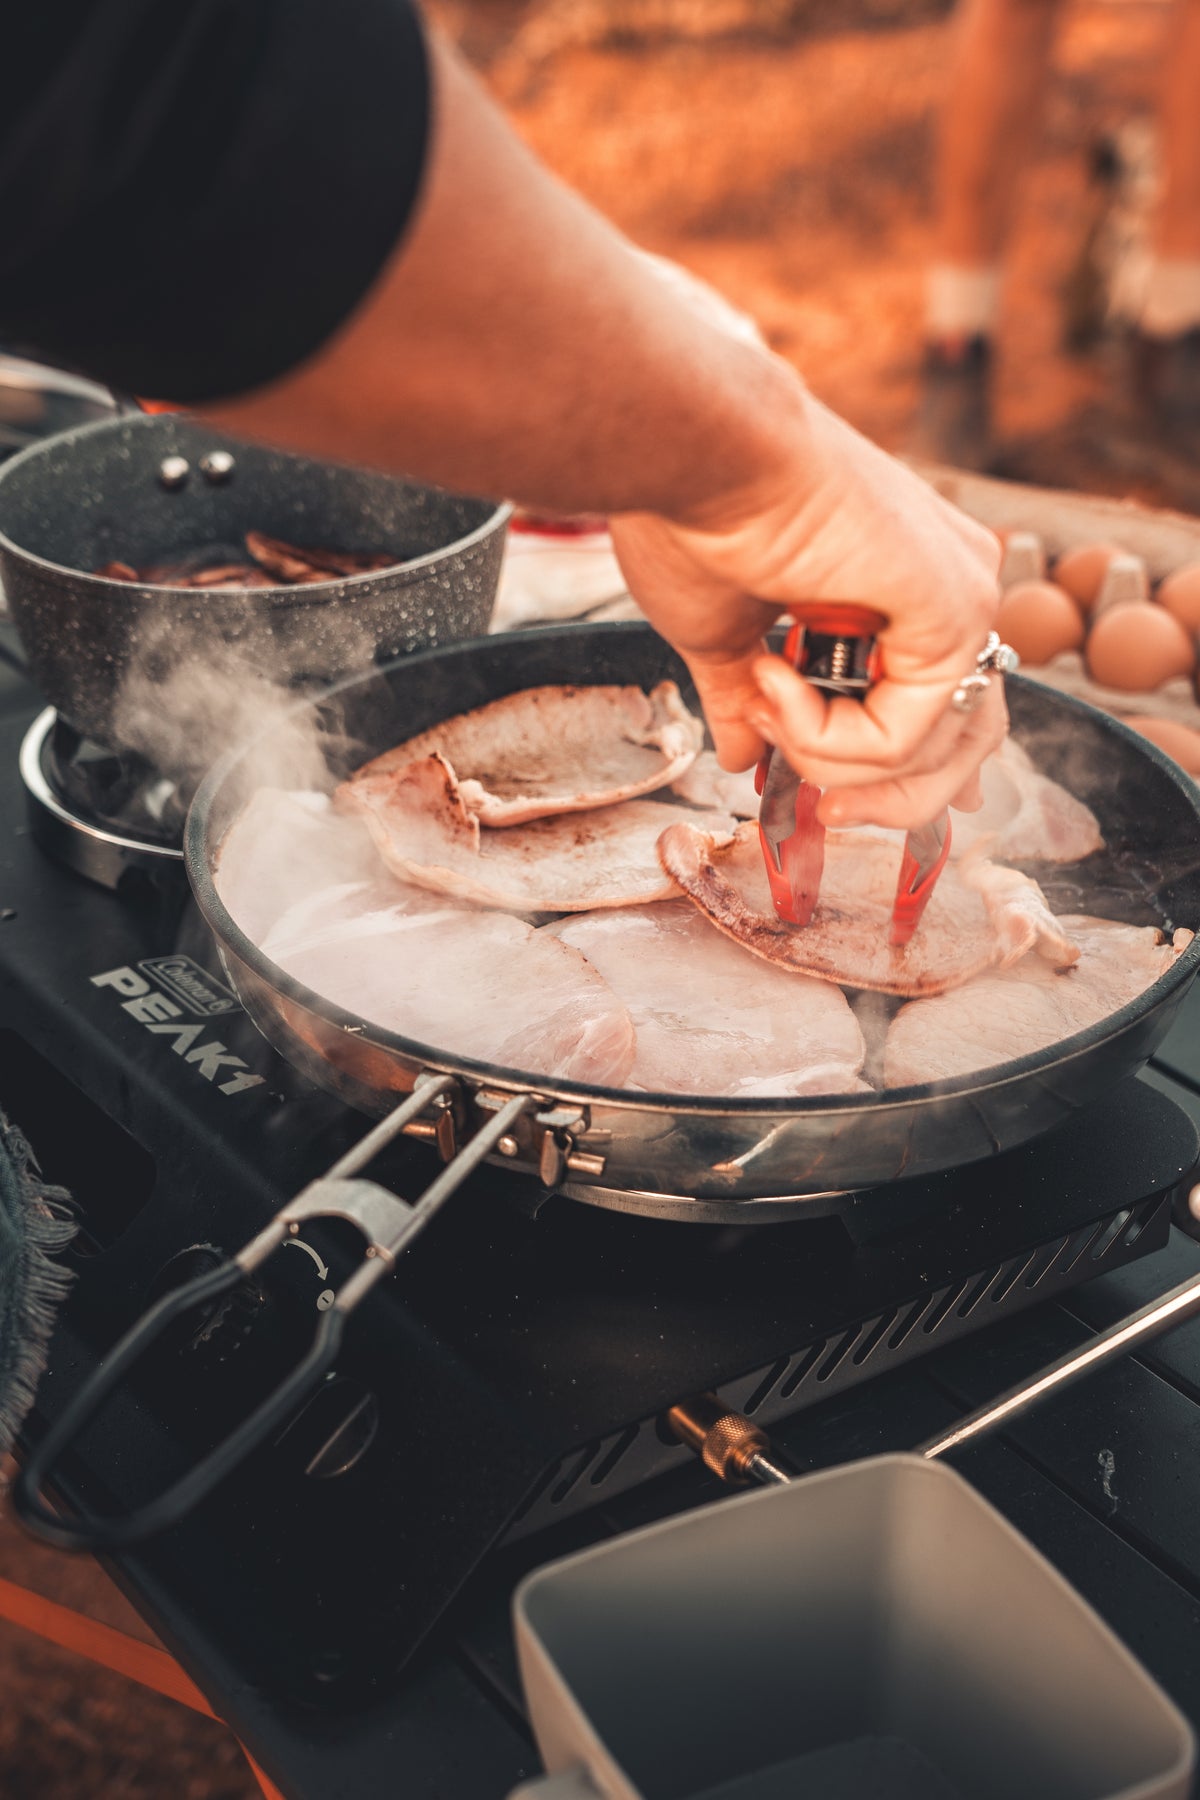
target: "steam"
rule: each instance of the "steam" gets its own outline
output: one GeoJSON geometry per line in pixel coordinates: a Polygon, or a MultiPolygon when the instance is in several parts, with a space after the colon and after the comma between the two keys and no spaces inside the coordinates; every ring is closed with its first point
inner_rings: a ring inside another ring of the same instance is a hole
{"type": "Polygon", "coordinates": [[[361,758],[345,731],[337,702],[314,703],[335,675],[350,670],[370,671],[374,641],[342,613],[336,617],[306,609],[298,629],[310,644],[321,628],[320,659],[331,671],[319,679],[267,673],[271,663],[286,662],[289,646],[270,637],[271,615],[256,605],[245,636],[228,641],[215,638],[212,625],[185,617],[143,632],[112,710],[114,740],[175,784],[178,800],[186,804],[211,766],[231,751],[240,757],[226,792],[237,816],[219,851],[218,886],[234,920],[256,943],[287,907],[338,880],[368,882],[379,877],[379,859],[361,822],[337,812],[330,797],[340,771],[361,758]]]}
{"type": "MultiPolygon", "coordinates": [[[[190,792],[219,756],[243,746],[252,746],[247,757],[247,792],[257,787],[327,791],[332,785],[328,764],[331,747],[331,726],[301,704],[306,693],[318,692],[341,673],[370,669],[375,641],[343,615],[327,624],[317,647],[322,674],[310,677],[287,668],[296,651],[285,642],[272,639],[270,614],[256,606],[245,638],[216,639],[212,627],[185,617],[142,630],[112,710],[114,740],[190,792]]],[[[311,611],[300,629],[311,636],[311,611]]]]}

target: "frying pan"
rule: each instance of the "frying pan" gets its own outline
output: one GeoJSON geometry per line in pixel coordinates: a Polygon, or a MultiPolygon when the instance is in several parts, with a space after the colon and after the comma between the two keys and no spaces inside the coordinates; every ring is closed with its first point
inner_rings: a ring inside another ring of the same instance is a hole
{"type": "MultiPolygon", "coordinates": [[[[227,756],[204,781],[190,813],[185,854],[193,887],[239,997],[266,1036],[310,1077],[367,1111],[385,1114],[423,1072],[454,1077],[456,1139],[503,1100],[522,1093],[542,1097],[562,1154],[557,1157],[532,1116],[522,1128],[512,1164],[530,1168],[575,1197],[636,1212],[714,1222],[838,1211],[847,1192],[969,1163],[1033,1138],[1143,1064],[1169,1026],[1200,961],[1200,944],[1193,942],[1169,971],[1135,1001],[1088,1030],[1000,1067],[938,1083],[866,1094],[744,1099],[645,1094],[570,1083],[473,1061],[444,1046],[419,1044],[346,1014],[280,971],[241,931],[220,900],[213,878],[223,836],[254,785],[254,745],[227,756]]],[[[1135,906],[1131,917],[1165,926],[1200,926],[1200,790],[1150,744],[1101,713],[1018,678],[1009,687],[1014,730],[1049,774],[1058,774],[1095,809],[1109,848],[1091,871],[1070,870],[1059,883],[1093,882],[1112,890],[1094,910],[1135,906]]],[[[446,716],[540,683],[635,682],[645,687],[670,676],[692,698],[685,668],[648,626],[613,624],[558,628],[449,647],[343,683],[312,706],[310,716],[325,729],[332,778],[446,716]]],[[[1058,911],[1089,910],[1068,885],[1056,897],[1058,911]]]]}
{"type": "MultiPolygon", "coordinates": [[[[109,1354],[28,1461],[13,1496],[22,1517],[44,1537],[67,1547],[118,1548],[176,1522],[287,1415],[336,1357],[346,1318],[484,1158],[502,1159],[562,1193],[590,1203],[669,1219],[748,1222],[836,1213],[850,1205],[854,1191],[979,1160],[1050,1129],[1143,1064],[1169,1027],[1200,962],[1198,939],[1137,999],[1086,1030],[1007,1064],[939,1083],[865,1094],[742,1099],[626,1092],[489,1065],[379,1028],[334,1006],[276,967],[234,923],[213,882],[225,833],[260,783],[255,769],[272,745],[259,739],[232,751],[204,778],[189,815],[184,851],[194,895],[216,938],[230,982],[264,1035],[307,1076],[383,1121],[228,1261],[159,1300],[109,1354]],[[147,1346],[178,1316],[237,1287],[307,1220],[340,1217],[360,1230],[365,1256],[321,1315],[310,1351],[273,1394],[203,1461],[159,1498],[122,1519],[64,1521],[37,1499],[48,1471],[147,1346]],[[435,1143],[447,1165],[413,1205],[361,1176],[361,1171],[401,1131],[435,1143]]],[[[1059,776],[1096,810],[1108,849],[1050,883],[1058,911],[1094,910],[1168,928],[1200,923],[1200,791],[1150,743],[1090,707],[1019,679],[1009,679],[1014,732],[1048,774],[1059,776]]],[[[325,745],[331,784],[374,755],[453,714],[536,684],[676,681],[690,698],[686,670],[646,626],[615,624],[550,629],[456,645],[359,674],[298,707],[290,721],[309,725],[325,745]]]]}

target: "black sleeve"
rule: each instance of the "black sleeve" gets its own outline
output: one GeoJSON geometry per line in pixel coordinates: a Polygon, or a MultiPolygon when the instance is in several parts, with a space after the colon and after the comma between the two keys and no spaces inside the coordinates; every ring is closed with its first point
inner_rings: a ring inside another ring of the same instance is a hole
{"type": "Polygon", "coordinates": [[[420,180],[429,125],[429,78],[420,24],[410,0],[25,0],[21,8],[4,6],[4,94],[0,112],[0,342],[142,396],[188,403],[228,396],[261,385],[304,360],[350,315],[404,231],[420,180]]]}

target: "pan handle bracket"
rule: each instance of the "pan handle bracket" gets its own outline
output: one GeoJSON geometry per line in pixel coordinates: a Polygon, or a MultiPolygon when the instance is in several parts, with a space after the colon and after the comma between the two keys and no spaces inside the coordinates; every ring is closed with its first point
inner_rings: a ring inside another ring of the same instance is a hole
{"type": "MultiPolygon", "coordinates": [[[[529,1110],[497,1143],[496,1147],[501,1155],[524,1167],[534,1170],[546,1188],[554,1188],[569,1172],[593,1176],[603,1172],[605,1158],[577,1146],[590,1130],[590,1115],[586,1107],[564,1106],[534,1095],[529,1110]]],[[[477,1092],[473,1099],[478,1110],[491,1117],[513,1097],[505,1092],[483,1089],[477,1092]]]]}
{"type": "Polygon", "coordinates": [[[403,1127],[404,1135],[433,1144],[444,1163],[451,1164],[460,1149],[465,1121],[465,1103],[458,1083],[433,1071],[425,1071],[417,1077],[413,1090],[415,1095],[437,1084],[438,1091],[429,1095],[428,1115],[410,1119],[403,1127]]]}

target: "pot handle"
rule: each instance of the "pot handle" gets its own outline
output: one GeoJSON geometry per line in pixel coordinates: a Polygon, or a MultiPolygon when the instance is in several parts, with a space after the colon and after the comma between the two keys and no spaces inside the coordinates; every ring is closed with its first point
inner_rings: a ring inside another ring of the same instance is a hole
{"type": "Polygon", "coordinates": [[[109,1551],[130,1546],[177,1523],[289,1416],[333,1364],[341,1344],[346,1317],[392,1268],[400,1255],[501,1138],[538,1104],[531,1095],[516,1094],[492,1113],[414,1204],[357,1174],[434,1100],[456,1088],[452,1075],[421,1078],[411,1095],[317,1180],[309,1184],[234,1256],[162,1297],[137,1320],[90,1375],[26,1461],[11,1489],[13,1507],[24,1525],[44,1541],[63,1549],[109,1551]],[[344,1219],[357,1226],[367,1243],[363,1259],[345,1280],[321,1316],[309,1351],[247,1418],[164,1492],[125,1515],[63,1517],[41,1496],[55,1466],[90,1425],[126,1372],[174,1320],[196,1305],[217,1298],[239,1285],[304,1223],[322,1217],[344,1219]]]}
{"type": "Polygon", "coordinates": [[[575,1764],[553,1774],[537,1777],[510,1791],[508,1800],[609,1800],[602,1790],[596,1786],[590,1772],[582,1765],[575,1764]]]}

